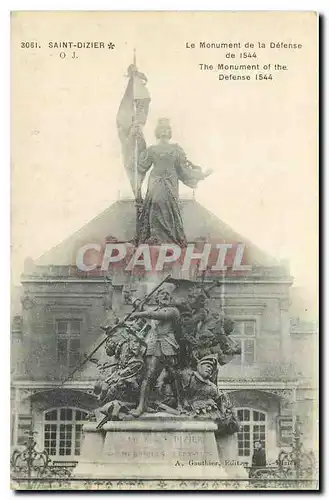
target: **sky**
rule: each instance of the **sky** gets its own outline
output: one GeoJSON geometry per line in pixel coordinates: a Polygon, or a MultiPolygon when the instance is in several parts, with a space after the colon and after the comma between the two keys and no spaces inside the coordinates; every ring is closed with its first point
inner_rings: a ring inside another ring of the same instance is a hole
{"type": "MultiPolygon", "coordinates": [[[[138,68],[148,76],[148,88],[152,98],[145,136],[148,144],[155,143],[154,130],[157,119],[164,116],[171,119],[174,141],[180,144],[191,161],[205,169],[212,168],[215,173],[196,188],[196,200],[235,230],[278,259],[288,259],[295,284],[307,288],[312,295],[317,288],[318,227],[317,222],[317,92],[315,16],[311,13],[146,13],[41,12],[37,13],[16,13],[12,15],[11,146],[12,198],[12,277],[17,283],[26,257],[36,258],[60,242],[104,210],[120,196],[132,196],[123,169],[115,122],[117,110],[127,83],[126,71],[136,47],[138,68]],[[247,64],[286,64],[287,71],[274,72],[272,81],[219,81],[217,71],[201,71],[199,64],[239,64],[242,60],[229,60],[222,49],[199,49],[199,41],[214,42],[253,42],[256,46],[257,59],[248,59],[247,64]],[[55,41],[102,41],[115,43],[115,49],[76,49],[77,59],[72,59],[72,50],[65,50],[66,58],[60,58],[61,49],[50,49],[48,44],[55,41]],[[302,43],[302,49],[257,49],[257,41],[302,43]],[[36,41],[40,48],[21,48],[21,41],[36,41]],[[196,43],[196,49],[185,48],[187,43],[196,43]]],[[[181,196],[191,196],[191,191],[186,187],[181,190],[181,196]]]]}

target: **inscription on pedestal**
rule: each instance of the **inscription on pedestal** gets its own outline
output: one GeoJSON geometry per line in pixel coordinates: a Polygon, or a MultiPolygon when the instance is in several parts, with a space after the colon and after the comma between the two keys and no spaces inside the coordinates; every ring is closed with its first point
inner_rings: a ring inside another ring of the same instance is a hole
{"type": "Polygon", "coordinates": [[[140,433],[132,432],[116,432],[114,433],[107,433],[104,449],[104,456],[107,462],[124,463],[134,462],[151,463],[163,463],[167,465],[172,464],[178,461],[188,462],[190,460],[200,461],[213,459],[217,459],[216,447],[212,434],[200,433],[173,432],[169,433],[159,432],[140,433]]]}
{"type": "Polygon", "coordinates": [[[84,429],[85,437],[82,448],[81,458],[75,472],[76,477],[111,477],[138,478],[212,478],[226,477],[226,473],[220,462],[214,433],[216,426],[213,422],[205,421],[201,422],[179,419],[173,420],[171,416],[164,418],[119,422],[110,422],[105,425],[102,431],[96,430],[96,424],[85,424],[84,429]],[[94,440],[103,445],[97,447],[97,453],[92,453],[91,446],[94,440]]]}

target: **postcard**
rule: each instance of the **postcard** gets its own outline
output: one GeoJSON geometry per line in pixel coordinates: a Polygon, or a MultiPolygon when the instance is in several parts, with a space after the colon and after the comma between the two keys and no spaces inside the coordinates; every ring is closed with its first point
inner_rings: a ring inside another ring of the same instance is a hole
{"type": "Polygon", "coordinates": [[[213,12],[15,11],[11,13],[11,210],[12,232],[11,381],[11,487],[15,490],[319,490],[318,294],[318,16],[316,12],[213,12]]]}

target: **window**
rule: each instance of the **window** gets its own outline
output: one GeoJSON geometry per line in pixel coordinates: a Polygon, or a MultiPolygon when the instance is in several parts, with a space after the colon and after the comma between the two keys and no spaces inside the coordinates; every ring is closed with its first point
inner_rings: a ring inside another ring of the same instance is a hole
{"type": "Polygon", "coordinates": [[[238,433],[238,455],[241,457],[246,457],[251,459],[254,448],[254,444],[256,441],[260,441],[264,450],[266,450],[266,414],[257,410],[255,410],[244,408],[237,409],[237,416],[240,422],[240,430],[238,433]]]}
{"type": "Polygon", "coordinates": [[[233,357],[232,364],[240,365],[244,366],[253,364],[255,360],[256,346],[256,320],[237,320],[235,322],[234,329],[231,335],[232,339],[236,343],[241,346],[241,355],[237,355],[233,357]]]}
{"type": "Polygon", "coordinates": [[[80,342],[81,320],[75,319],[65,320],[67,319],[61,319],[56,321],[57,347],[57,361],[62,365],[71,367],[76,365],[79,361],[80,349],[80,342]]]}
{"type": "Polygon", "coordinates": [[[80,455],[82,431],[83,424],[87,419],[87,412],[78,409],[68,408],[61,408],[47,411],[44,416],[44,448],[50,456],[63,457],[74,457],[80,455]]]}

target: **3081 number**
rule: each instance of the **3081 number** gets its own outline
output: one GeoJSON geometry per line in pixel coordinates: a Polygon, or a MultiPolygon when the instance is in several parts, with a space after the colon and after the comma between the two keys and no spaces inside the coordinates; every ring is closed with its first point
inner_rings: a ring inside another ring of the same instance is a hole
{"type": "Polygon", "coordinates": [[[21,42],[21,48],[40,48],[40,45],[35,41],[30,41],[26,42],[21,42]]]}

